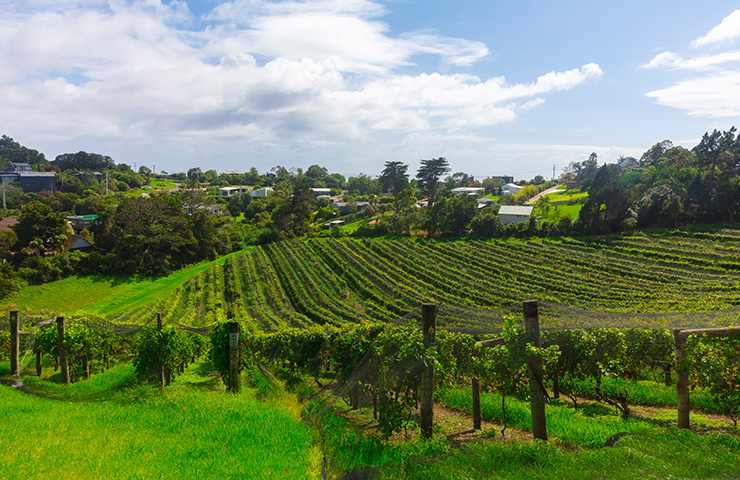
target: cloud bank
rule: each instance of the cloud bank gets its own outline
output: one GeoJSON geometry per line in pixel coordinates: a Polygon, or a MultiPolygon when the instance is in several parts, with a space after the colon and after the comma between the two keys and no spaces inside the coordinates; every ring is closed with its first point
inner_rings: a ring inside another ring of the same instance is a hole
{"type": "Polygon", "coordinates": [[[542,106],[547,95],[574,88],[604,74],[598,64],[588,63],[567,70],[545,72],[528,82],[512,83],[503,76],[480,78],[467,70],[490,54],[487,46],[479,41],[445,36],[432,31],[392,32],[383,19],[387,7],[370,0],[237,0],[221,3],[205,16],[194,16],[184,1],[163,3],[159,0],[48,0],[0,1],[6,14],[0,17],[0,94],[3,99],[0,123],[29,138],[100,138],[130,141],[140,139],[191,142],[234,139],[271,145],[287,142],[329,142],[366,140],[384,132],[405,135],[426,131],[448,136],[460,131],[516,120],[518,112],[542,106]],[[418,71],[420,58],[427,65],[437,63],[446,73],[418,71]]]}

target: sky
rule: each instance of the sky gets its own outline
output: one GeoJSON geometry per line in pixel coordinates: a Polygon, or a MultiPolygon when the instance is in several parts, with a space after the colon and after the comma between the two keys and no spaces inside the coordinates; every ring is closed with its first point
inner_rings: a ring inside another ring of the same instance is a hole
{"type": "Polygon", "coordinates": [[[691,148],[706,130],[730,128],[740,117],[740,6],[736,1],[632,0],[619,1],[367,0],[0,0],[0,131],[52,158],[61,153],[83,150],[111,155],[115,161],[173,172],[196,166],[221,171],[267,170],[277,165],[302,168],[318,163],[346,175],[379,173],[385,160],[401,160],[417,167],[419,159],[446,156],[453,170],[480,176],[509,175],[524,179],[560,172],[569,162],[583,160],[594,150],[604,162],[639,154],[663,138],[691,148]]]}

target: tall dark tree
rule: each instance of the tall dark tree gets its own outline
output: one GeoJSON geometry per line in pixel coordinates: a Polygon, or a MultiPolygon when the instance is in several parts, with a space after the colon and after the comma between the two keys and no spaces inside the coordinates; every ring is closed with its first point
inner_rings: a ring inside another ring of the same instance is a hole
{"type": "Polygon", "coordinates": [[[408,165],[398,161],[386,161],[383,169],[379,177],[379,180],[382,186],[384,192],[392,193],[395,197],[403,190],[408,183],[408,165]]]}
{"type": "Polygon", "coordinates": [[[442,176],[450,171],[450,167],[445,157],[439,157],[430,159],[422,160],[416,176],[423,194],[427,196],[431,206],[436,201],[439,191],[440,180],[442,176]]]}
{"type": "Polygon", "coordinates": [[[64,214],[57,209],[54,209],[45,203],[38,201],[34,201],[27,204],[22,208],[18,223],[14,228],[17,238],[16,248],[24,250],[27,255],[54,253],[60,251],[67,238],[67,228],[64,214]]]}
{"type": "Polygon", "coordinates": [[[653,165],[669,150],[673,147],[673,143],[667,139],[657,143],[651,147],[641,156],[640,161],[640,166],[648,166],[653,165]]]}
{"type": "Polygon", "coordinates": [[[55,158],[53,164],[61,170],[75,169],[78,170],[103,170],[113,168],[115,164],[111,157],[95,153],[90,153],[82,151],[75,153],[67,153],[59,155],[55,158]]]}
{"type": "Polygon", "coordinates": [[[7,135],[0,136],[0,171],[6,167],[8,162],[19,163],[28,163],[36,166],[43,165],[48,163],[44,155],[36,150],[25,147],[7,135]]]}

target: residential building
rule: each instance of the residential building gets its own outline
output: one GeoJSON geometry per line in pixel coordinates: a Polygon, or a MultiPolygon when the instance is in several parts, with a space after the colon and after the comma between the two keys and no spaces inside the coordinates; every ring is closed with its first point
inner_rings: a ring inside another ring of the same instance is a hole
{"type": "Polygon", "coordinates": [[[229,186],[225,187],[219,188],[219,193],[222,198],[229,198],[233,196],[238,196],[250,193],[253,187],[247,186],[229,186]]]}
{"type": "Polygon", "coordinates": [[[513,183],[508,183],[504,185],[503,186],[501,190],[501,191],[503,195],[512,195],[517,192],[524,188],[520,186],[513,183]]]}
{"type": "Polygon", "coordinates": [[[461,195],[472,195],[479,196],[485,194],[485,188],[481,187],[459,187],[451,190],[451,193],[461,195]]]}
{"type": "Polygon", "coordinates": [[[530,206],[506,205],[502,205],[499,210],[498,214],[499,220],[502,225],[522,223],[528,223],[534,207],[530,206]]]}
{"type": "Polygon", "coordinates": [[[56,172],[39,172],[33,171],[31,165],[27,163],[15,163],[11,162],[6,172],[0,172],[0,181],[4,183],[18,182],[24,192],[29,192],[34,193],[46,191],[54,192],[56,189],[56,172]]]}
{"type": "Polygon", "coordinates": [[[265,198],[272,194],[274,190],[272,187],[264,187],[253,190],[249,195],[253,198],[265,198]]]}

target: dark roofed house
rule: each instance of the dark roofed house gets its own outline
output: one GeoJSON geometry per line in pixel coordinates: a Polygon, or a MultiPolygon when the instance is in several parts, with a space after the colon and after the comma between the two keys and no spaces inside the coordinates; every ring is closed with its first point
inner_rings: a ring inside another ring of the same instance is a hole
{"type": "Polygon", "coordinates": [[[81,235],[74,234],[70,236],[65,243],[66,249],[70,251],[77,250],[81,250],[83,251],[91,249],[94,245],[92,243],[81,235]]]}
{"type": "Polygon", "coordinates": [[[32,192],[34,193],[46,191],[54,192],[56,188],[56,172],[39,172],[33,171],[31,165],[27,163],[16,163],[11,162],[6,172],[0,172],[0,179],[3,183],[18,182],[24,192],[32,192]]]}

